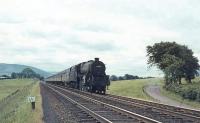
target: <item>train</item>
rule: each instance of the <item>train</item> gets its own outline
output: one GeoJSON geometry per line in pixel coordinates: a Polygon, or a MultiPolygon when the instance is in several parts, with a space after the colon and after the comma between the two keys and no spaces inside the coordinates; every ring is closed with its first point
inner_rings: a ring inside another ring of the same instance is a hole
{"type": "Polygon", "coordinates": [[[83,91],[87,91],[92,93],[96,93],[105,94],[106,92],[106,90],[110,84],[109,75],[106,75],[106,67],[104,63],[97,58],[93,59],[95,60],[88,60],[90,61],[80,63],[69,68],[60,72],[45,79],[46,83],[57,84],[57,85],[66,86],[83,91]]]}

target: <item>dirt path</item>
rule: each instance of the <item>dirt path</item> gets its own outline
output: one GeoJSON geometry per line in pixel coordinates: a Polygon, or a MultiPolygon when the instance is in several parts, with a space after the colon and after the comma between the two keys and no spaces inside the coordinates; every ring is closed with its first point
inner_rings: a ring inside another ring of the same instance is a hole
{"type": "Polygon", "coordinates": [[[171,99],[161,94],[160,90],[160,86],[156,85],[147,85],[149,86],[145,87],[145,91],[148,95],[152,97],[156,100],[161,103],[170,105],[175,106],[186,108],[189,108],[196,109],[190,106],[177,101],[171,99]]]}

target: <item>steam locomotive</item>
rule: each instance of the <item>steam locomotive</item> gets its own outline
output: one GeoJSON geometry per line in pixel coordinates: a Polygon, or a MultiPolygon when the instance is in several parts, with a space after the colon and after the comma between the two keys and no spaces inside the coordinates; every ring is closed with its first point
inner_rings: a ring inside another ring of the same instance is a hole
{"type": "Polygon", "coordinates": [[[104,63],[100,61],[99,62],[99,58],[95,58],[95,60],[92,60],[85,62],[80,63],[69,68],[63,71],[49,77],[45,79],[46,82],[60,85],[65,86],[69,86],[69,87],[85,91],[88,91],[94,93],[98,93],[105,94],[106,92],[106,86],[107,88],[110,84],[109,76],[105,73],[106,68],[104,63]]]}

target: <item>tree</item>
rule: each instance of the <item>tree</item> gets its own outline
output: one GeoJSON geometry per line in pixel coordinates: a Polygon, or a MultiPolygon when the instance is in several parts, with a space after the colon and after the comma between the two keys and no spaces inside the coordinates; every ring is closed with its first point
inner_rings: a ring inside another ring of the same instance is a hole
{"type": "Polygon", "coordinates": [[[124,76],[125,81],[126,80],[130,80],[134,78],[132,75],[126,74],[124,76]]]}
{"type": "Polygon", "coordinates": [[[17,78],[17,74],[14,72],[11,73],[11,78],[13,79],[17,78]]]}
{"type": "Polygon", "coordinates": [[[167,82],[166,84],[167,84],[179,81],[179,85],[181,82],[181,78],[184,77],[190,84],[192,79],[199,73],[197,71],[200,67],[198,63],[198,59],[197,58],[193,56],[193,53],[191,49],[188,49],[188,47],[184,45],[180,45],[175,42],[162,42],[160,43],[156,43],[152,46],[147,46],[147,52],[148,60],[148,64],[151,66],[155,65],[165,73],[165,78],[167,82]]]}
{"type": "Polygon", "coordinates": [[[124,80],[124,77],[120,76],[119,75],[118,80],[124,80]]]}
{"type": "Polygon", "coordinates": [[[135,79],[139,79],[139,77],[138,76],[128,75],[130,74],[125,74],[123,78],[125,79],[123,80],[130,80],[135,79]]]}
{"type": "Polygon", "coordinates": [[[179,82],[179,84],[181,84],[181,80],[183,73],[181,70],[182,67],[184,63],[180,58],[176,57],[173,55],[166,54],[162,59],[162,63],[161,64],[169,65],[162,71],[165,73],[165,81],[166,79],[165,83],[166,81],[165,85],[167,85],[171,83],[175,83],[179,82]]]}
{"type": "Polygon", "coordinates": [[[32,78],[37,77],[37,74],[30,68],[25,68],[21,73],[24,79],[25,78],[32,78]]]}
{"type": "Polygon", "coordinates": [[[194,79],[196,74],[197,75],[198,75],[198,71],[200,67],[198,63],[198,59],[197,58],[193,56],[193,54],[192,50],[186,49],[185,48],[185,53],[183,53],[184,58],[183,56],[184,60],[185,58],[185,63],[183,67],[183,70],[185,74],[185,79],[189,82],[187,83],[191,83],[191,79],[194,79]]]}
{"type": "Polygon", "coordinates": [[[16,73],[17,78],[23,78],[23,75],[20,73],[16,73]]]}
{"type": "Polygon", "coordinates": [[[37,78],[41,80],[44,80],[44,77],[39,74],[38,74],[35,72],[30,68],[26,68],[21,71],[23,72],[17,73],[13,72],[11,75],[12,78],[37,78]]]}
{"type": "Polygon", "coordinates": [[[111,75],[113,76],[110,76],[110,80],[113,81],[117,81],[118,79],[119,78],[115,75],[111,75]]]}

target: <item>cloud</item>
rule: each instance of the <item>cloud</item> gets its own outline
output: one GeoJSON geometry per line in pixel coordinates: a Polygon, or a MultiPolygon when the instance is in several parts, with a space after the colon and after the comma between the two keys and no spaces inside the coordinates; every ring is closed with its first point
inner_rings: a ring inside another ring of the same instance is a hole
{"type": "Polygon", "coordinates": [[[121,75],[127,73],[144,76],[160,76],[161,72],[154,68],[151,70],[147,69],[146,46],[162,41],[176,41],[181,44],[185,44],[194,51],[195,55],[200,59],[198,43],[200,38],[198,33],[200,29],[198,26],[200,22],[200,18],[198,15],[199,9],[200,11],[199,1],[195,0],[194,1],[184,0],[180,1],[176,0],[161,1],[157,0],[153,0],[150,2],[147,0],[103,0],[99,1],[79,0],[68,1],[64,0],[43,0],[20,0],[16,1],[10,0],[0,0],[0,56],[1,62],[12,63],[17,63],[31,65],[50,71],[59,71],[78,63],[98,57],[106,64],[108,74],[114,74],[121,75]]]}
{"type": "Polygon", "coordinates": [[[23,23],[23,19],[15,16],[9,15],[10,16],[6,15],[1,15],[0,18],[0,23],[14,24],[23,23]]]}
{"type": "Polygon", "coordinates": [[[85,25],[80,24],[79,25],[75,25],[74,29],[75,28],[77,30],[89,31],[94,32],[113,32],[115,31],[111,29],[113,28],[108,27],[108,25],[97,25],[87,24],[89,25],[83,24],[85,25]]]}

